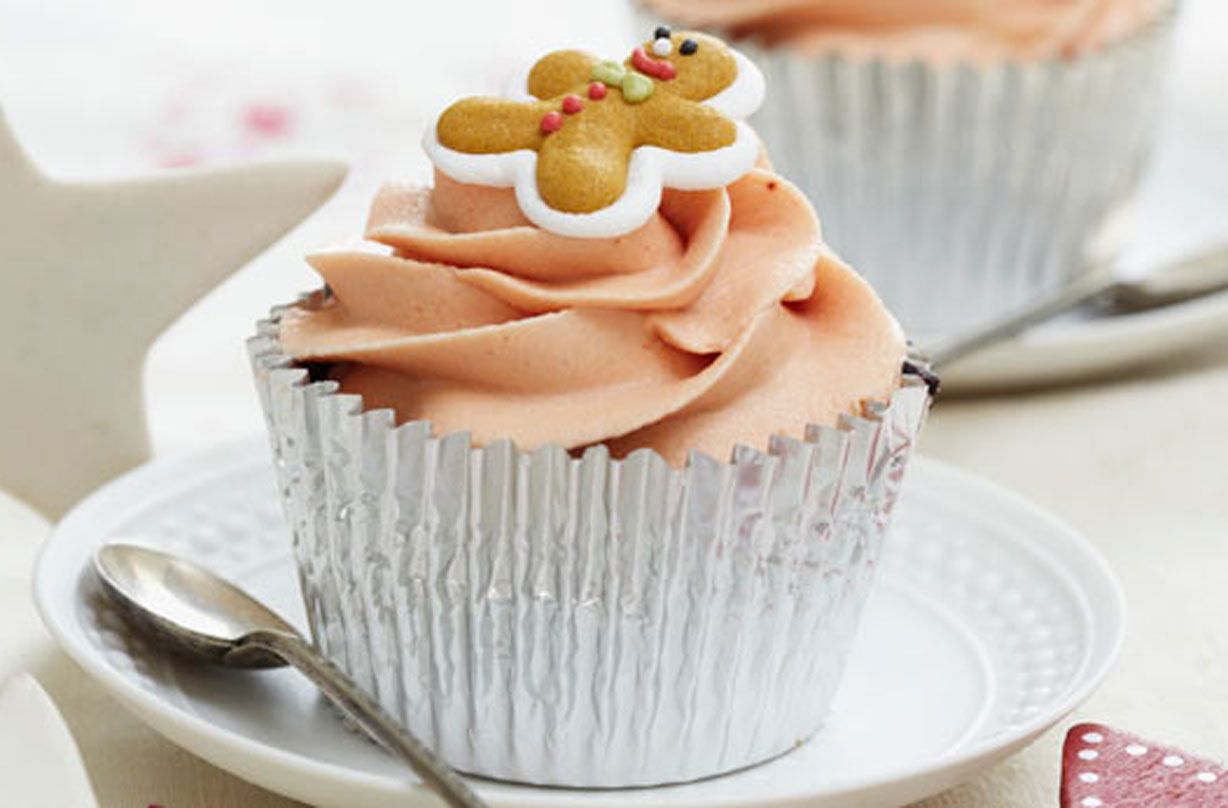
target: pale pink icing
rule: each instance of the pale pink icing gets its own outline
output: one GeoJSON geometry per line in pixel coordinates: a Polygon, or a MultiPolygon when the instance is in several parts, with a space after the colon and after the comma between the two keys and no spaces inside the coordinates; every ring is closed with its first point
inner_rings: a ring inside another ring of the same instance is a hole
{"type": "Polygon", "coordinates": [[[566,238],[526,225],[510,191],[461,185],[437,173],[435,189],[387,185],[374,203],[363,245],[317,253],[309,259],[333,292],[320,307],[293,309],[283,322],[280,340],[298,361],[335,364],[328,370],[346,392],[362,394],[366,408],[391,407],[401,421],[430,419],[438,432],[469,430],[477,444],[510,437],[525,449],[555,442],[570,449],[604,441],[617,455],[649,446],[679,465],[693,448],[723,459],[739,443],[763,447],[773,432],[800,435],[807,423],[833,424],[842,413],[857,412],[865,400],[887,398],[897,385],[906,347],[900,330],[868,285],[824,248],[814,210],[796,188],[766,169],[757,169],[725,189],[691,192],[666,190],[658,213],[643,228],[622,238],[599,240],[566,238]]]}
{"type": "Polygon", "coordinates": [[[1167,8],[1173,0],[648,0],[650,8],[665,17],[691,26],[717,28],[737,37],[754,37],[774,45],[785,45],[810,53],[833,51],[854,57],[977,63],[1076,56],[1121,40],[1150,22],[1167,8]]]}

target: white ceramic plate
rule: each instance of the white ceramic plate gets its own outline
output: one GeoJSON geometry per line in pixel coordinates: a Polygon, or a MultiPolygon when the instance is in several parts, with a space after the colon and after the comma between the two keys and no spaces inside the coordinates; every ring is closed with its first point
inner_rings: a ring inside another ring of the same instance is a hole
{"type": "MultiPolygon", "coordinates": [[[[623,791],[548,790],[478,781],[478,790],[495,806],[859,806],[898,806],[951,786],[1021,748],[1079,704],[1106,673],[1123,636],[1122,592],[1099,554],[1078,534],[1015,495],[930,460],[920,459],[913,468],[835,714],[821,735],[774,762],[735,774],[685,786],[623,791]]],[[[112,537],[148,544],[208,563],[303,625],[294,572],[264,443],[251,444],[155,462],[110,483],[67,516],[47,542],[36,572],[36,601],[52,634],[83,668],[149,724],[183,747],[253,783],[315,805],[354,808],[433,804],[396,762],[345,729],[307,683],[291,671],[243,672],[191,666],[154,654],[128,634],[100,600],[87,566],[93,548],[112,537]]]]}

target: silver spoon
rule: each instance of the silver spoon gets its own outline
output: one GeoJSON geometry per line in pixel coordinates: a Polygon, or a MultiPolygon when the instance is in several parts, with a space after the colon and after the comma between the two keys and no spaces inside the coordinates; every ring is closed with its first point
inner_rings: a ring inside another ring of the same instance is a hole
{"type": "Polygon", "coordinates": [[[289,664],[302,673],[374,740],[404,760],[423,781],[449,805],[459,808],[484,808],[485,803],[429,749],[404,729],[348,677],[320,654],[296,629],[247,593],[198,565],[166,554],[133,545],[114,543],[100,548],[94,556],[94,566],[105,594],[127,621],[163,647],[185,656],[237,668],[268,668],[289,664]]]}
{"type": "Polygon", "coordinates": [[[1137,280],[1125,281],[1093,271],[1054,293],[988,326],[921,348],[933,367],[938,368],[1016,335],[1033,326],[1085,304],[1094,303],[1107,311],[1124,313],[1135,312],[1167,306],[1228,289],[1228,244],[1222,244],[1209,250],[1164,266],[1137,280]]]}

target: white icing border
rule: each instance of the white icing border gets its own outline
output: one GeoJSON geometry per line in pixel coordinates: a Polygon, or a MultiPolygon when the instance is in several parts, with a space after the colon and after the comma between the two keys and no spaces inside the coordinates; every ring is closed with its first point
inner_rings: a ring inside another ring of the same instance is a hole
{"type": "MultiPolygon", "coordinates": [[[[536,151],[526,150],[494,154],[470,154],[453,150],[438,143],[437,132],[438,115],[427,128],[421,144],[436,168],[459,182],[495,187],[514,187],[519,208],[533,224],[561,235],[584,238],[608,238],[628,234],[646,223],[659,204],[663,187],[699,191],[728,185],[751,170],[761,149],[757,135],[741,119],[753,113],[763,100],[766,85],[762,74],[752,61],[735,49],[729,48],[738,66],[738,76],[731,85],[703,103],[735,119],[737,134],[733,144],[712,151],[683,153],[652,146],[638,146],[631,154],[625,191],[613,204],[592,213],[568,213],[551,208],[541,197],[536,184],[536,151]]],[[[518,79],[520,90],[507,93],[510,98],[524,98],[527,74],[518,79]]]]}

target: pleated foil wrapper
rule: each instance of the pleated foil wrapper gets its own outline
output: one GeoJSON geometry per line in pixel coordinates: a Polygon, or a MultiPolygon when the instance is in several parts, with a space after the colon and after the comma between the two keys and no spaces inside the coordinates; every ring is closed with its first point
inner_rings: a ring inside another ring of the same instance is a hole
{"type": "MultiPolygon", "coordinates": [[[[765,141],[774,167],[805,191],[819,211],[826,241],[870,281],[913,339],[949,335],[992,321],[1095,268],[1104,272],[1122,243],[1129,221],[1129,207],[1154,140],[1168,48],[1177,5],[1121,43],[1069,59],[977,66],[846,58],[836,54],[806,55],[785,47],[769,47],[748,39],[733,42],[765,73],[768,95],[751,122],[765,141]]],[[[647,31],[664,20],[642,5],[637,28],[647,31]]]]}
{"type": "Polygon", "coordinates": [[[767,451],[738,447],[728,463],[694,452],[685,468],[672,468],[657,453],[642,449],[620,461],[599,444],[577,456],[556,445],[521,452],[509,440],[475,447],[466,432],[435,436],[427,421],[396,425],[389,410],[364,411],[360,397],[339,393],[334,381],[314,381],[278,347],[277,325],[283,307],[262,323],[249,345],[314,640],[327,655],[456,769],[502,780],[576,787],[625,787],[689,781],[744,767],[783,754],[819,730],[829,713],[872,580],[901,480],[931,399],[922,379],[908,374],[890,401],[869,404],[863,417],[847,417],[836,427],[810,427],[802,439],[776,436],[767,451]]]}

